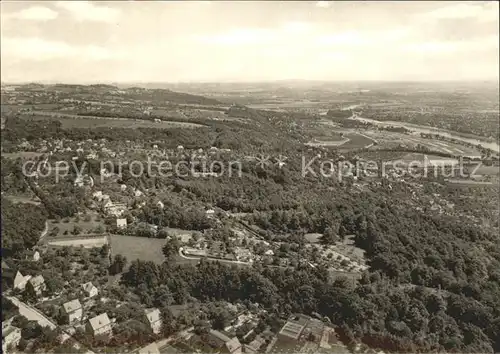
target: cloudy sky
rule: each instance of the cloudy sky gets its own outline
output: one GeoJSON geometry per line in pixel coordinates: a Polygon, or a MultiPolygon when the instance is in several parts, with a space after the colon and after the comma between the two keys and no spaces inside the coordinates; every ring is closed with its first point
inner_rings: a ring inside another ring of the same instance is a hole
{"type": "Polygon", "coordinates": [[[339,80],[499,80],[499,11],[497,2],[333,2],[327,1],[291,2],[279,1],[267,2],[167,1],[75,2],[71,1],[15,2],[1,1],[1,81],[116,82],[241,81],[277,80],[286,79],[339,80]]]}

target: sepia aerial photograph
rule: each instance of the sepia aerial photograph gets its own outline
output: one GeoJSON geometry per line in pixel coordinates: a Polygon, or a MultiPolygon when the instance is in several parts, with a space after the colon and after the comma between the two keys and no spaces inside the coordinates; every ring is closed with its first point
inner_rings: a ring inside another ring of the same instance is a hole
{"type": "Polygon", "coordinates": [[[1,1],[1,239],[2,353],[266,354],[500,353],[500,186],[499,1],[67,1],[1,1]]]}

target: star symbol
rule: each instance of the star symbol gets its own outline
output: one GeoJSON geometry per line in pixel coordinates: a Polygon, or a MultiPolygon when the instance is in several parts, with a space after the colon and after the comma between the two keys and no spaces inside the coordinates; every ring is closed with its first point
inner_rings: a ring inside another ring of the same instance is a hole
{"type": "Polygon", "coordinates": [[[287,160],[287,157],[280,154],[276,159],[276,163],[280,169],[287,163],[283,162],[287,160]]]}
{"type": "Polygon", "coordinates": [[[255,164],[263,169],[270,163],[269,158],[270,160],[270,156],[268,155],[258,155],[257,157],[256,155],[257,164],[255,164]]]}

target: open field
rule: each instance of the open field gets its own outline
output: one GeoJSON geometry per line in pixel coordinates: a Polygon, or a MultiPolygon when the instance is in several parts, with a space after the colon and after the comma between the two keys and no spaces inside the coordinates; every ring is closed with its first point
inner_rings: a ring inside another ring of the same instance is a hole
{"type": "Polygon", "coordinates": [[[318,233],[308,233],[304,235],[304,237],[308,243],[319,243],[322,236],[322,234],[318,233]]]}
{"type": "Polygon", "coordinates": [[[349,140],[349,141],[339,146],[340,149],[344,150],[353,149],[357,149],[366,148],[370,146],[375,143],[375,139],[372,138],[359,133],[350,133],[346,135],[349,140]]]}
{"type": "Polygon", "coordinates": [[[479,166],[475,173],[479,175],[499,175],[500,173],[500,166],[487,166],[483,164],[480,165],[482,166],[479,166]]]}
{"type": "Polygon", "coordinates": [[[51,240],[56,240],[59,238],[64,238],[69,236],[83,236],[87,234],[95,234],[97,228],[101,225],[105,231],[104,224],[100,221],[96,221],[96,215],[89,215],[90,221],[84,217],[80,217],[78,221],[74,218],[60,220],[58,223],[53,220],[49,221],[49,232],[46,238],[51,240]],[[75,230],[75,226],[80,232],[76,235],[73,233],[75,230]]]}
{"type": "Polygon", "coordinates": [[[74,247],[95,248],[99,248],[109,243],[108,236],[83,236],[79,237],[71,237],[55,239],[47,239],[47,244],[51,246],[64,247],[74,247]]]}
{"type": "Polygon", "coordinates": [[[15,159],[19,158],[24,159],[30,159],[38,157],[42,155],[42,153],[34,152],[15,152],[13,153],[2,153],[2,157],[4,157],[10,159],[15,159]]]}
{"type": "Polygon", "coordinates": [[[12,202],[16,204],[19,203],[27,203],[35,205],[40,205],[42,201],[38,200],[37,200],[29,196],[19,195],[2,195],[2,197],[7,199],[12,202]]]}
{"type": "Polygon", "coordinates": [[[94,128],[98,127],[123,128],[129,128],[133,129],[138,128],[173,128],[177,127],[194,128],[203,127],[203,125],[194,123],[169,121],[154,122],[154,121],[135,119],[120,118],[89,116],[82,116],[51,112],[37,112],[36,115],[25,114],[20,116],[21,119],[30,120],[40,120],[55,119],[61,122],[63,129],[78,128],[94,128]]]}
{"type": "Polygon", "coordinates": [[[423,138],[418,134],[406,134],[395,132],[367,130],[364,134],[374,139],[378,142],[378,146],[390,148],[401,145],[415,148],[419,145],[423,146],[435,152],[439,152],[452,155],[456,155],[471,156],[480,155],[480,152],[475,148],[469,147],[456,143],[423,138]]]}
{"type": "Polygon", "coordinates": [[[133,236],[114,235],[110,235],[111,252],[113,257],[117,254],[120,254],[126,257],[129,263],[132,261],[139,259],[145,261],[152,261],[160,265],[165,259],[162,249],[166,241],[165,239],[150,238],[133,236]]]}
{"type": "Polygon", "coordinates": [[[497,187],[498,185],[498,181],[494,182],[490,181],[476,181],[468,179],[450,179],[446,181],[448,185],[458,186],[469,187],[497,187]]]}

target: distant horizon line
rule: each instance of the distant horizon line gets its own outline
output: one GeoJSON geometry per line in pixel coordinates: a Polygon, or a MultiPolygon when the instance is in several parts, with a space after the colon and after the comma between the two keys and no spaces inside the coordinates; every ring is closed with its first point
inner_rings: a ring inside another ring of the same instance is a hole
{"type": "Polygon", "coordinates": [[[1,85],[26,85],[31,84],[54,85],[58,84],[75,85],[82,85],[86,86],[93,85],[107,85],[142,84],[171,85],[194,84],[248,84],[271,83],[304,82],[302,83],[374,83],[378,82],[383,83],[479,83],[477,82],[487,83],[494,82],[499,83],[499,78],[495,79],[484,79],[456,80],[448,79],[444,80],[377,80],[373,79],[357,80],[325,80],[303,79],[288,79],[266,80],[259,80],[251,81],[247,80],[235,81],[228,81],[224,80],[218,81],[141,81],[98,81],[69,81],[47,80],[19,81],[1,81],[1,85]]]}

